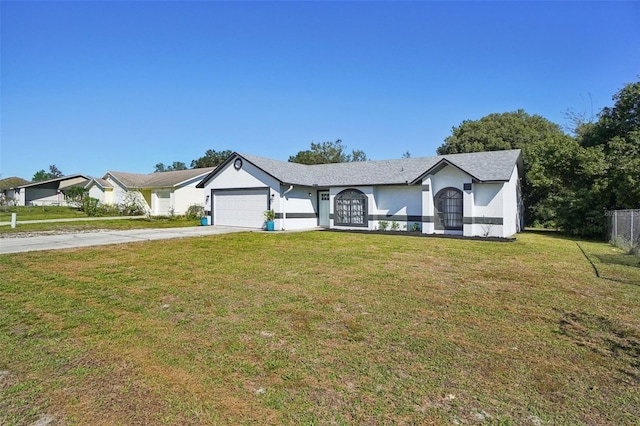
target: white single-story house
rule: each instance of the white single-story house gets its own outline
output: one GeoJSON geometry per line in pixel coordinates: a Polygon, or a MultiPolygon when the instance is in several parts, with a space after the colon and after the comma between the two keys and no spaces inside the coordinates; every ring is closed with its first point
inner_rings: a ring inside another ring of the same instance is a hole
{"type": "Polygon", "coordinates": [[[211,216],[210,224],[254,228],[264,228],[264,210],[273,209],[276,214],[275,230],[288,230],[321,227],[336,229],[378,230],[386,225],[409,230],[420,229],[422,233],[476,236],[510,237],[523,229],[523,207],[520,188],[522,173],[522,158],[520,150],[506,150],[415,158],[314,165],[304,165],[249,155],[234,153],[197,185],[205,190],[205,205],[211,216]]]}
{"type": "Polygon", "coordinates": [[[101,178],[92,178],[85,187],[88,191],[89,196],[97,199],[103,204],[119,204],[128,202],[130,197],[134,197],[142,203],[149,214],[154,215],[184,214],[189,206],[196,204],[202,205],[203,199],[203,190],[195,186],[215,168],[214,167],[144,174],[109,171],[101,178]]]}
{"type": "Polygon", "coordinates": [[[89,178],[81,174],[76,174],[22,185],[15,188],[14,197],[16,205],[20,206],[39,205],[53,205],[66,206],[67,204],[64,194],[66,189],[76,186],[84,186],[89,178]]]}

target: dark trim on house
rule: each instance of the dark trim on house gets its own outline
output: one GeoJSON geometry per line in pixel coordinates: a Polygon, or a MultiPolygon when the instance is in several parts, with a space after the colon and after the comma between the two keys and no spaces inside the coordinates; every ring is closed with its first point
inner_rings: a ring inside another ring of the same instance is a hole
{"type": "Polygon", "coordinates": [[[248,187],[228,188],[217,188],[211,190],[217,192],[234,191],[255,190],[268,190],[271,188],[268,186],[262,186],[258,187],[248,187]]]}
{"type": "Polygon", "coordinates": [[[215,218],[214,201],[214,189],[211,189],[210,200],[210,213],[211,219],[210,224],[212,225],[216,224],[214,222],[215,218]]]}
{"type": "MultiPolygon", "coordinates": [[[[318,216],[318,214],[314,212],[315,213],[298,213],[286,212],[287,216],[286,219],[316,219],[318,216]]],[[[280,216],[279,219],[282,219],[282,213],[276,213],[276,217],[280,216]]]]}
{"type": "Polygon", "coordinates": [[[407,221],[412,222],[422,222],[422,216],[416,215],[398,215],[388,214],[382,215],[378,214],[376,215],[369,215],[368,220],[376,221],[383,220],[407,221]]]}
{"type": "Polygon", "coordinates": [[[463,217],[463,224],[471,224],[492,225],[503,225],[503,218],[497,217],[463,217]]]}
{"type": "Polygon", "coordinates": [[[453,167],[459,170],[472,178],[472,180],[478,182],[482,182],[482,181],[470,173],[449,160],[445,158],[443,158],[430,168],[428,169],[410,183],[412,184],[416,184],[423,180],[427,175],[431,174],[435,175],[441,170],[448,165],[453,167]]]}
{"type": "MultiPolygon", "coordinates": [[[[382,220],[386,220],[407,221],[411,222],[434,223],[436,218],[434,216],[392,215],[368,215],[368,221],[382,220]]],[[[471,224],[494,225],[503,225],[503,218],[495,217],[463,217],[463,224],[471,224]]],[[[330,215],[330,219],[334,219],[332,212],[330,215]]]]}

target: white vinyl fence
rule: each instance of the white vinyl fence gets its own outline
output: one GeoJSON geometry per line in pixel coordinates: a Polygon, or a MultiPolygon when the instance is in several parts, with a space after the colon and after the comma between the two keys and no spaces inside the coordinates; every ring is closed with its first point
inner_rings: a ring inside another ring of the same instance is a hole
{"type": "Polygon", "coordinates": [[[607,212],[608,219],[607,228],[609,240],[615,245],[631,252],[640,253],[640,209],[630,210],[613,210],[607,212]]]}

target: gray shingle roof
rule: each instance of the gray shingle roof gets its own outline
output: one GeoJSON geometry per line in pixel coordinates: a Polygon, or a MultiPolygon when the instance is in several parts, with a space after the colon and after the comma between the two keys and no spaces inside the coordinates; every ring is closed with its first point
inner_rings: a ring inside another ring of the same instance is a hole
{"type": "Polygon", "coordinates": [[[86,179],[84,180],[89,180],[90,178],[84,175],[80,174],[73,174],[47,180],[34,182],[29,183],[18,186],[18,188],[25,188],[37,186],[57,182],[60,187],[68,186],[64,184],[65,181],[72,180],[79,178],[86,179]]]}
{"type": "Polygon", "coordinates": [[[100,178],[92,178],[91,180],[86,183],[85,188],[87,188],[94,182],[103,188],[112,188],[113,186],[110,182],[104,179],[100,178]]]}
{"type": "Polygon", "coordinates": [[[450,164],[457,167],[470,175],[478,181],[508,181],[515,167],[521,160],[521,150],[507,150],[505,151],[492,151],[416,158],[313,165],[304,165],[265,158],[251,155],[237,154],[279,180],[283,183],[311,186],[316,185],[325,187],[336,186],[379,185],[414,183],[427,174],[438,170],[438,167],[444,164],[450,164]]]}
{"type": "Polygon", "coordinates": [[[214,167],[203,168],[144,174],[128,173],[124,172],[110,171],[105,174],[105,178],[109,174],[126,186],[130,188],[150,188],[173,187],[181,184],[201,176],[205,176],[216,168],[214,167]]]}

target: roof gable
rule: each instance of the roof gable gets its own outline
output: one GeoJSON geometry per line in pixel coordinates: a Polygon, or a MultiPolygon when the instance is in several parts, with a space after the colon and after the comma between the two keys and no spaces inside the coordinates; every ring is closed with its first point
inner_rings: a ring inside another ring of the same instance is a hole
{"type": "Polygon", "coordinates": [[[192,169],[164,172],[159,172],[147,174],[143,174],[109,171],[104,175],[103,179],[107,179],[110,176],[125,188],[152,188],[179,187],[190,184],[202,178],[215,169],[214,167],[204,168],[192,169]]]}
{"type": "Polygon", "coordinates": [[[113,188],[113,185],[108,181],[102,178],[93,178],[85,185],[85,189],[88,189],[92,186],[97,186],[103,189],[103,190],[107,188],[113,188]]]}

